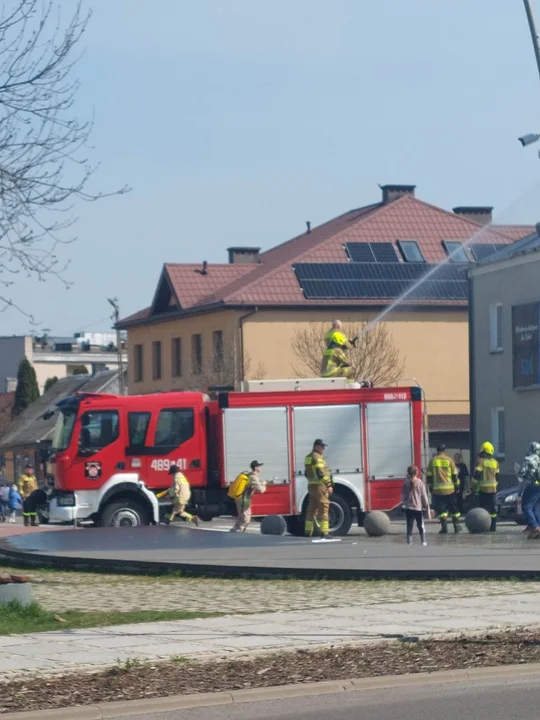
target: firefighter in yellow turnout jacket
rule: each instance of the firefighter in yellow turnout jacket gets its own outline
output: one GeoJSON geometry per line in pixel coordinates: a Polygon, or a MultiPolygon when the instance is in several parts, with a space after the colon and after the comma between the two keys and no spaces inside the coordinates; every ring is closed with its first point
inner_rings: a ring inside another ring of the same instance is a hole
{"type": "Polygon", "coordinates": [[[333,480],[323,455],[326,444],[320,439],[316,439],[313,445],[313,450],[305,459],[305,475],[307,479],[309,497],[305,525],[305,536],[312,536],[314,529],[314,521],[316,520],[322,537],[326,538],[329,533],[329,509],[330,503],[329,496],[333,491],[333,480]]]}
{"type": "Polygon", "coordinates": [[[487,510],[491,518],[491,523],[490,532],[496,532],[497,510],[496,494],[498,487],[499,464],[494,457],[494,447],[490,442],[486,442],[481,446],[481,450],[477,461],[473,478],[473,486],[478,495],[478,502],[479,506],[487,510]]]}
{"type": "Polygon", "coordinates": [[[169,490],[164,493],[160,493],[157,497],[161,496],[168,493],[173,499],[173,508],[166,521],[169,525],[177,515],[182,518],[198,526],[199,522],[197,517],[190,514],[185,509],[191,498],[191,491],[189,483],[187,479],[182,473],[177,465],[172,465],[169,470],[169,474],[173,476],[173,484],[169,490]]]}
{"type": "Polygon", "coordinates": [[[438,514],[441,524],[440,534],[448,534],[447,520],[449,515],[451,516],[455,533],[460,533],[459,519],[460,515],[457,505],[457,498],[456,491],[459,486],[459,480],[455,463],[446,453],[446,445],[438,445],[437,454],[430,461],[427,472],[427,483],[432,494],[434,510],[438,514]]]}
{"type": "Polygon", "coordinates": [[[350,377],[352,374],[352,369],[345,351],[348,345],[354,345],[356,338],[350,341],[342,331],[342,323],[338,320],[334,320],[330,331],[326,334],[324,339],[326,347],[323,356],[321,367],[321,377],[350,377]]]}

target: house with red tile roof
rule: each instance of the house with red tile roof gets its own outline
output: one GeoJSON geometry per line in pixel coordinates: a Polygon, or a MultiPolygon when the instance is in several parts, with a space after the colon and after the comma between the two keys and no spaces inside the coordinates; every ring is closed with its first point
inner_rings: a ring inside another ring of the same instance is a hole
{"type": "Polygon", "coordinates": [[[468,369],[467,274],[469,266],[502,245],[508,245],[534,231],[530,226],[498,226],[491,223],[491,207],[460,206],[449,212],[416,198],[414,185],[384,185],[380,201],[345,213],[313,229],[308,222],[302,234],[262,252],[257,246],[228,248],[228,264],[165,263],[151,305],[118,323],[128,333],[129,393],[161,391],[213,384],[229,384],[248,377],[289,378],[309,372],[292,350],[295,336],[309,328],[329,325],[334,317],[352,325],[370,322],[391,306],[384,319],[403,366],[401,384],[420,384],[425,392],[428,412],[439,433],[464,434],[468,431],[468,369]]]}

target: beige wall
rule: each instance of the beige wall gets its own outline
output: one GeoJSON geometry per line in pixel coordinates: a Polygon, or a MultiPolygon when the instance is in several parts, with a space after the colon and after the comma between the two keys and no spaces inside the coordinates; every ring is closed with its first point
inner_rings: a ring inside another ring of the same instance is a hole
{"type": "MultiPolygon", "coordinates": [[[[467,310],[441,311],[395,312],[386,317],[386,321],[405,364],[402,382],[407,385],[413,384],[414,377],[426,393],[428,412],[432,414],[468,413],[468,333],[467,310]]],[[[223,329],[229,349],[236,342],[237,352],[239,345],[238,319],[242,314],[230,311],[145,326],[128,330],[129,361],[129,392],[134,393],[186,388],[186,374],[191,364],[191,334],[198,333],[203,334],[203,350],[205,358],[209,358],[213,330],[223,329]],[[171,378],[171,338],[182,336],[184,378],[171,378]],[[152,381],[151,346],[154,340],[161,340],[163,357],[162,380],[152,381]],[[143,344],[145,369],[144,380],[140,383],[133,383],[134,360],[132,347],[139,343],[143,344]]],[[[244,325],[244,350],[251,377],[264,367],[266,379],[295,377],[292,366],[298,364],[290,349],[292,339],[295,333],[313,323],[330,322],[336,314],[333,310],[313,312],[286,310],[262,310],[246,319],[244,325]]],[[[344,322],[363,322],[372,319],[375,313],[339,313],[344,322]]]]}
{"type": "Polygon", "coordinates": [[[514,462],[519,462],[525,453],[529,441],[540,441],[540,388],[513,390],[512,334],[512,306],[540,301],[540,254],[532,253],[503,263],[478,269],[474,274],[473,291],[475,416],[476,444],[492,439],[492,409],[503,408],[505,420],[505,455],[499,459],[502,475],[514,476],[514,462]],[[502,328],[503,346],[502,351],[491,352],[490,347],[490,305],[502,303],[502,328]]]}
{"type": "MultiPolygon", "coordinates": [[[[59,379],[66,377],[72,374],[72,367],[83,365],[82,363],[73,363],[69,365],[62,363],[41,363],[34,360],[32,364],[35,370],[38,384],[41,394],[43,391],[45,382],[48,379],[55,376],[59,379]]],[[[84,364],[90,375],[92,372],[92,364],[84,364]]]]}
{"type": "Polygon", "coordinates": [[[135,394],[187,389],[196,382],[197,377],[192,375],[192,350],[191,339],[194,334],[202,334],[203,366],[202,380],[209,376],[212,354],[212,331],[221,330],[224,334],[224,343],[228,356],[227,362],[239,365],[239,342],[238,319],[242,314],[230,311],[224,311],[210,314],[157,323],[151,326],[143,326],[128,330],[128,389],[130,394],[135,394]],[[180,337],[182,342],[182,377],[172,377],[172,339],[180,337]],[[152,343],[160,340],[162,349],[162,376],[160,380],[154,380],[152,370],[152,343]],[[139,344],[143,346],[144,370],[142,382],[134,382],[136,365],[134,347],[139,344]]]}

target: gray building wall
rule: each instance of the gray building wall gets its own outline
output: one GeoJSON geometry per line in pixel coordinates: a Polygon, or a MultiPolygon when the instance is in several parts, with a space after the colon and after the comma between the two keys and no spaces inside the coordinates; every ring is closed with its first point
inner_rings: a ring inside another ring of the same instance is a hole
{"type": "Polygon", "coordinates": [[[9,336],[7,337],[0,337],[0,392],[4,392],[6,378],[13,378],[17,376],[18,368],[21,361],[25,355],[25,336],[9,336]]]}
{"type": "Polygon", "coordinates": [[[472,300],[470,307],[472,326],[472,351],[471,366],[472,374],[471,401],[473,434],[477,447],[487,440],[494,442],[492,435],[492,409],[504,408],[505,453],[498,457],[501,468],[501,479],[504,485],[515,479],[514,462],[519,462],[525,453],[527,444],[532,440],[540,440],[540,386],[527,389],[513,390],[513,355],[512,306],[540,301],[540,252],[533,252],[495,263],[477,267],[471,272],[472,300]],[[491,350],[491,333],[490,306],[502,303],[502,351],[491,350]]]}

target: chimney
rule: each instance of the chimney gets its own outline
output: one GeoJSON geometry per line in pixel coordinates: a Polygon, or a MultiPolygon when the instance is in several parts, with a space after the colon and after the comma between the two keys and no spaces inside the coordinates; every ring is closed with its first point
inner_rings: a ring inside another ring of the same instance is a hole
{"type": "Polygon", "coordinates": [[[306,232],[308,235],[311,231],[311,223],[310,221],[306,221],[306,232]]]}
{"type": "Polygon", "coordinates": [[[227,248],[229,264],[247,263],[254,264],[260,263],[259,254],[261,249],[257,247],[250,247],[240,246],[238,247],[233,247],[227,248]]]}
{"type": "Polygon", "coordinates": [[[453,212],[457,215],[481,225],[489,225],[492,221],[492,215],[493,207],[485,206],[461,206],[453,208],[453,212]]]}
{"type": "Polygon", "coordinates": [[[8,393],[15,392],[17,387],[17,378],[11,377],[6,377],[5,380],[5,392],[8,393]]]}
{"type": "Polygon", "coordinates": [[[415,185],[396,185],[388,184],[379,186],[382,191],[382,201],[384,205],[388,204],[393,201],[398,199],[401,197],[409,195],[413,197],[415,196],[415,185]]]}

